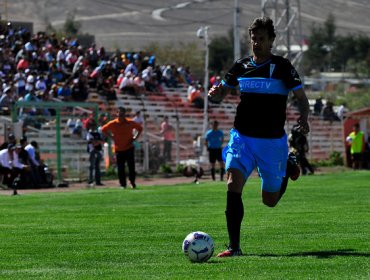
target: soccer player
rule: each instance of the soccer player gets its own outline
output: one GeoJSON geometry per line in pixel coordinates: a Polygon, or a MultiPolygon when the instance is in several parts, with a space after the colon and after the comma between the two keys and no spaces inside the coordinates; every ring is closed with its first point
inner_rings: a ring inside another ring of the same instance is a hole
{"type": "Polygon", "coordinates": [[[129,178],[132,188],[136,188],[135,179],[136,179],[135,164],[134,151],[134,147],[133,143],[140,135],[143,129],[141,125],[132,120],[133,119],[126,118],[126,112],[125,108],[121,107],[117,109],[117,118],[109,122],[102,127],[102,132],[104,136],[109,136],[110,133],[114,141],[114,145],[116,156],[117,166],[120,185],[122,188],[126,188],[126,177],[125,166],[127,161],[129,174],[129,178]]]}
{"type": "Polygon", "coordinates": [[[206,134],[205,140],[205,144],[208,150],[209,154],[209,160],[211,164],[211,175],[214,182],[215,180],[215,167],[216,159],[219,163],[220,167],[220,180],[223,181],[224,174],[225,170],[224,167],[224,163],[222,159],[222,146],[224,138],[224,134],[222,130],[218,129],[218,125],[219,125],[218,121],[214,121],[212,129],[208,130],[206,134]]]}
{"type": "Polygon", "coordinates": [[[262,180],[262,200],[265,205],[273,207],[277,204],[286,190],[288,178],[294,180],[298,178],[300,170],[294,155],[288,153],[287,135],[284,130],[284,126],[286,118],[286,106],[288,94],[292,90],[297,100],[300,113],[298,120],[298,129],[306,135],[310,130],[307,122],[309,106],[299,75],[288,60],[280,56],[273,55],[271,51],[274,40],[276,36],[273,22],[270,18],[264,17],[255,19],[249,28],[250,41],[253,55],[236,61],[225,76],[220,85],[212,87],[208,94],[210,99],[219,102],[233,89],[239,85],[242,99],[238,105],[233,127],[230,132],[230,140],[228,144],[223,150],[223,158],[226,162],[227,178],[227,186],[226,217],[229,240],[229,245],[226,251],[219,253],[217,257],[230,257],[243,255],[240,246],[240,229],[244,214],[242,195],[243,188],[249,176],[256,167],[262,180]]]}

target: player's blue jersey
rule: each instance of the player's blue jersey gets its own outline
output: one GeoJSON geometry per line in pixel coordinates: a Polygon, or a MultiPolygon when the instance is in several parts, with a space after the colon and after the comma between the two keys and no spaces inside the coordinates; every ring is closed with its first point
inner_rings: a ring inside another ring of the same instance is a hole
{"type": "Polygon", "coordinates": [[[280,56],[273,55],[269,60],[261,64],[256,64],[251,56],[237,61],[225,76],[222,82],[224,86],[233,88],[239,85],[241,94],[241,101],[238,105],[234,123],[234,127],[242,134],[247,136],[259,138],[280,138],[285,134],[284,127],[286,116],[286,106],[288,94],[291,90],[295,90],[302,87],[301,80],[297,72],[288,60],[280,56]]]}
{"type": "Polygon", "coordinates": [[[213,149],[221,148],[222,146],[222,145],[224,134],[222,130],[214,130],[210,129],[212,130],[207,131],[206,135],[206,139],[208,142],[208,148],[213,149]]]}

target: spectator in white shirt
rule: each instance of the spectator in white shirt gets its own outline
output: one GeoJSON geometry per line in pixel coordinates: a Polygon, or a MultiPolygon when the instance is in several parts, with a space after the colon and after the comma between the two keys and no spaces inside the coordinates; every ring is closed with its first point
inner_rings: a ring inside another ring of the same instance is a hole
{"type": "Polygon", "coordinates": [[[38,160],[36,158],[36,152],[38,148],[38,145],[36,141],[31,141],[25,148],[25,149],[28,153],[30,161],[32,166],[38,167],[40,164],[38,160]]]}

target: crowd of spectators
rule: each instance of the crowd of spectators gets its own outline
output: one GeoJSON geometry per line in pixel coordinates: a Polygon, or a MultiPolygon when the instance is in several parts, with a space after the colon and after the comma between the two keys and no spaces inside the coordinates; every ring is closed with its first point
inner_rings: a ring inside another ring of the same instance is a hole
{"type": "MultiPolygon", "coordinates": [[[[106,51],[104,47],[98,48],[94,43],[87,47],[81,45],[76,38],[69,37],[57,38],[55,33],[48,34],[43,31],[33,35],[25,28],[15,28],[10,22],[1,28],[0,39],[0,114],[9,114],[13,103],[17,101],[32,101],[36,102],[49,101],[71,101],[82,102],[86,100],[91,89],[107,100],[117,100],[117,94],[135,94],[145,91],[157,92],[162,90],[162,85],[169,87],[176,87],[182,83],[192,84],[192,77],[188,67],[171,64],[161,66],[156,64],[156,58],[154,54],[141,52],[126,52],[116,51],[112,53],[106,51]]],[[[52,116],[56,112],[51,109],[29,109],[23,108],[18,112],[20,119],[25,120],[28,116],[41,115],[52,116]]]]}

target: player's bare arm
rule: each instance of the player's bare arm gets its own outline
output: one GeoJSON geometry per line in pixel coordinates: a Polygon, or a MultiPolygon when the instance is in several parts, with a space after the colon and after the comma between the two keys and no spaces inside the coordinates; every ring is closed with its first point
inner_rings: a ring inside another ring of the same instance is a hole
{"type": "Polygon", "coordinates": [[[230,93],[232,89],[228,87],[224,87],[221,83],[219,85],[211,87],[211,88],[208,93],[208,97],[211,101],[220,102],[226,97],[226,95],[230,93]]]}
{"type": "Polygon", "coordinates": [[[298,120],[297,121],[299,126],[298,128],[302,134],[307,134],[310,130],[308,123],[309,103],[306,95],[303,89],[301,88],[299,89],[293,91],[293,92],[297,99],[300,116],[298,120]]]}

